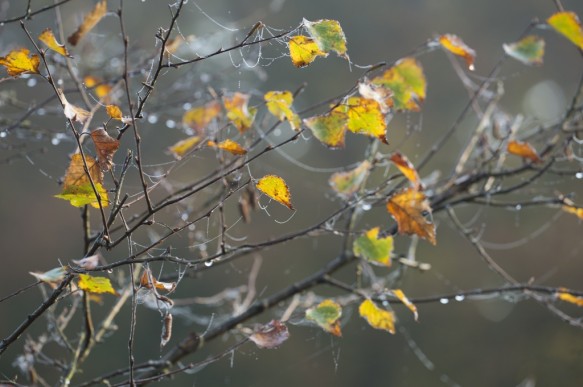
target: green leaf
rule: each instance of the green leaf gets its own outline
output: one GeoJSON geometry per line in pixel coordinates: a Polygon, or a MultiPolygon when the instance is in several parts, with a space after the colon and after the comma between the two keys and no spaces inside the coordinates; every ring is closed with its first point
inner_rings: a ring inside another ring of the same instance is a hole
{"type": "Polygon", "coordinates": [[[527,65],[540,65],[543,63],[543,59],[545,46],[545,41],[540,37],[534,35],[530,35],[517,42],[509,44],[503,44],[503,48],[507,55],[527,65]]]}
{"type": "Polygon", "coordinates": [[[349,171],[343,172],[337,172],[332,175],[329,180],[329,183],[335,192],[340,196],[344,198],[348,198],[358,191],[368,175],[371,165],[369,161],[366,160],[362,162],[355,168],[349,171]]]}
{"type": "MultiPolygon", "coordinates": [[[[393,104],[395,109],[400,110],[420,111],[419,103],[423,102],[426,96],[426,79],[420,64],[415,58],[403,58],[392,67],[387,70],[380,76],[373,78],[371,82],[373,86],[381,86],[389,89],[392,93],[393,104]]],[[[377,89],[376,94],[380,93],[377,89]]]]}
{"type": "Polygon", "coordinates": [[[342,310],[341,306],[332,300],[328,299],[322,302],[314,308],[306,309],[306,318],[315,322],[324,330],[336,336],[341,336],[341,331],[339,321],[342,314],[342,310]]]}
{"type": "Polygon", "coordinates": [[[309,33],[321,50],[327,53],[334,50],[339,56],[346,57],[346,39],[343,31],[338,21],[324,19],[312,22],[305,19],[304,18],[303,23],[309,33]]]}
{"type": "Polygon", "coordinates": [[[326,114],[312,117],[304,119],[304,123],[312,132],[316,138],[326,145],[332,148],[339,148],[344,147],[345,139],[346,126],[348,118],[347,114],[338,109],[335,109],[326,114]]]}
{"type": "Polygon", "coordinates": [[[365,259],[369,262],[389,267],[391,264],[391,259],[390,257],[393,250],[393,239],[391,235],[384,238],[378,238],[380,227],[375,227],[366,232],[366,233],[355,240],[353,244],[353,251],[355,256],[361,258],[365,259]]]}

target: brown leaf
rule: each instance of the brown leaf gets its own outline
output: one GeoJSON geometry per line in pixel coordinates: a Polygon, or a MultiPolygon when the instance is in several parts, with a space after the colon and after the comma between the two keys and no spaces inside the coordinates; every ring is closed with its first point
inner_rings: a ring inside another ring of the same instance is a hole
{"type": "Polygon", "coordinates": [[[145,288],[150,289],[155,288],[159,290],[163,290],[169,292],[173,291],[176,287],[176,282],[161,282],[156,279],[151,273],[150,269],[145,268],[142,275],[140,279],[140,285],[145,288]]]}
{"type": "Polygon", "coordinates": [[[270,322],[260,327],[256,332],[252,334],[249,338],[252,341],[260,348],[273,349],[279,346],[289,338],[289,332],[287,326],[279,320],[273,320],[270,322]]]}
{"type": "Polygon", "coordinates": [[[102,185],[103,181],[103,174],[100,169],[97,162],[90,156],[85,156],[89,176],[85,171],[82,155],[77,153],[73,155],[65,176],[61,194],[54,196],[62,199],[67,200],[74,206],[81,207],[89,204],[95,208],[103,207],[108,206],[108,200],[107,193],[102,185]],[[96,195],[95,190],[99,194],[100,202],[96,195]],[[93,186],[91,184],[92,180],[93,186]]]}
{"type": "Polygon", "coordinates": [[[102,127],[91,132],[91,136],[95,146],[98,157],[98,163],[101,171],[105,172],[110,170],[113,164],[112,160],[114,155],[119,147],[119,141],[111,137],[102,127]]]}
{"type": "Polygon", "coordinates": [[[90,13],[86,14],[82,23],[78,28],[75,33],[68,37],[68,41],[71,45],[76,46],[79,41],[100,21],[107,11],[107,0],[103,0],[98,3],[90,13]]]}
{"type": "Polygon", "coordinates": [[[424,213],[431,214],[431,208],[424,194],[414,188],[408,188],[390,197],[387,203],[387,209],[398,223],[399,234],[415,234],[427,240],[434,245],[436,245],[436,240],[435,227],[433,223],[425,219],[424,213]]]}

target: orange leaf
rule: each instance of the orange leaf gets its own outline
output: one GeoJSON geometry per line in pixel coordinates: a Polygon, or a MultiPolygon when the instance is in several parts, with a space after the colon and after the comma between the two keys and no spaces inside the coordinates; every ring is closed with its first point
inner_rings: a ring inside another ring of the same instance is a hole
{"type": "Polygon", "coordinates": [[[94,8],[90,13],[86,14],[82,23],[78,28],[75,33],[68,37],[68,41],[71,45],[76,46],[79,41],[90,31],[91,31],[107,12],[107,0],[103,0],[96,4],[94,8]]]}
{"type": "Polygon", "coordinates": [[[15,77],[21,74],[26,74],[30,73],[39,74],[39,69],[40,60],[39,56],[35,54],[31,55],[29,50],[25,48],[10,51],[6,57],[0,57],[0,65],[5,67],[9,75],[15,77]]]}
{"type": "Polygon", "coordinates": [[[224,140],[224,141],[217,143],[214,141],[208,141],[207,144],[209,146],[218,148],[229,152],[234,155],[243,155],[247,153],[247,149],[246,151],[241,145],[236,142],[229,139],[224,140]]]}
{"type": "Polygon", "coordinates": [[[165,282],[161,282],[156,279],[151,273],[150,269],[145,268],[142,275],[140,279],[140,285],[145,288],[150,289],[155,288],[159,290],[163,290],[169,292],[173,291],[176,287],[176,283],[174,282],[169,283],[165,282]]]}
{"type": "Polygon", "coordinates": [[[390,291],[409,309],[413,314],[416,321],[418,320],[418,314],[417,307],[405,296],[404,292],[400,289],[394,289],[390,291]]]}
{"type": "Polygon", "coordinates": [[[251,96],[237,92],[230,96],[223,96],[223,102],[227,113],[227,117],[239,131],[241,133],[247,131],[252,125],[256,115],[257,109],[253,107],[248,107],[248,101],[251,96]]]}
{"type": "Polygon", "coordinates": [[[221,106],[219,102],[215,101],[211,101],[205,105],[193,108],[184,113],[182,120],[183,125],[195,130],[198,134],[203,135],[204,130],[213,119],[218,116],[221,111],[221,106]]]}
{"type": "Polygon", "coordinates": [[[507,147],[507,151],[512,154],[519,156],[523,158],[528,159],[535,163],[541,162],[542,160],[538,155],[536,151],[529,143],[512,140],[508,143],[507,147]]]}
{"type": "Polygon", "coordinates": [[[86,87],[90,88],[94,88],[95,92],[97,96],[100,100],[107,100],[106,96],[107,97],[111,91],[111,86],[102,82],[102,81],[95,77],[89,75],[84,77],[84,82],[86,87]]]}
{"type": "Polygon", "coordinates": [[[91,132],[91,136],[95,146],[97,152],[98,158],[98,163],[100,167],[101,171],[105,172],[110,170],[112,166],[112,160],[114,155],[119,147],[119,140],[112,138],[104,129],[100,128],[91,132]]]}
{"type": "Polygon", "coordinates": [[[122,120],[122,112],[120,108],[118,106],[114,105],[107,105],[106,108],[107,114],[113,119],[122,120]]]}
{"type": "Polygon", "coordinates": [[[394,152],[390,159],[397,167],[406,178],[410,180],[410,181],[417,190],[421,189],[421,182],[417,172],[415,168],[405,155],[403,155],[399,152],[394,152]]]}
{"type": "Polygon", "coordinates": [[[408,188],[390,197],[387,203],[387,209],[398,223],[399,234],[415,234],[427,240],[434,245],[436,245],[436,240],[435,227],[433,223],[425,219],[424,213],[431,214],[431,209],[428,201],[423,193],[413,188],[408,188]]]}
{"type": "Polygon", "coordinates": [[[391,334],[395,334],[395,325],[394,327],[395,318],[393,313],[389,311],[377,307],[375,303],[369,299],[367,299],[361,303],[359,307],[359,312],[360,316],[366,319],[370,326],[376,329],[385,330],[391,333],[391,334]]]}
{"type": "MultiPolygon", "coordinates": [[[[581,297],[575,296],[565,291],[557,292],[557,296],[560,300],[574,304],[580,307],[583,307],[583,297],[581,297]]],[[[562,287],[561,290],[563,289],[562,287]]]]}
{"type": "Polygon", "coordinates": [[[289,208],[291,210],[295,210],[291,202],[291,195],[288,187],[285,181],[281,177],[274,175],[266,175],[257,182],[256,187],[266,195],[289,208]]]}
{"type": "Polygon", "coordinates": [[[472,72],[475,68],[474,63],[476,55],[475,51],[464,43],[462,39],[455,35],[451,34],[444,34],[439,37],[439,43],[446,49],[455,55],[459,56],[465,59],[467,66],[472,72]]]}
{"type": "Polygon", "coordinates": [[[63,56],[68,57],[70,56],[68,50],[64,45],[57,42],[55,37],[51,29],[47,27],[38,37],[38,39],[48,46],[52,50],[58,53],[63,56]]]}

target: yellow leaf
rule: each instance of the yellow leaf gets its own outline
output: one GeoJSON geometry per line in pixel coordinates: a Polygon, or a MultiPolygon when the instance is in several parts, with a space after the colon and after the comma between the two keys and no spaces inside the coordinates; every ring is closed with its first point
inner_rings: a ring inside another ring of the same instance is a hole
{"type": "Polygon", "coordinates": [[[578,17],[574,12],[558,12],[547,18],[547,23],[553,27],[558,32],[564,36],[577,46],[578,48],[583,50],[583,29],[578,17]]]}
{"type": "Polygon", "coordinates": [[[474,63],[476,55],[475,51],[464,43],[462,39],[455,35],[451,34],[444,34],[439,37],[439,43],[446,49],[455,55],[462,57],[465,60],[469,70],[473,71],[475,68],[474,63]]]}
{"type": "Polygon", "coordinates": [[[304,119],[304,123],[312,132],[316,138],[326,145],[332,148],[337,148],[344,147],[346,127],[348,117],[346,113],[338,109],[335,109],[329,112],[329,113],[304,119]]]}
{"type": "MultiPolygon", "coordinates": [[[[85,171],[81,154],[76,153],[72,156],[71,161],[66,173],[61,194],[54,196],[66,200],[73,206],[80,207],[89,204],[95,208],[99,208],[99,201],[91,184],[89,177],[85,171]]],[[[102,185],[103,175],[97,162],[90,156],[85,156],[87,167],[96,190],[100,198],[102,207],[108,207],[108,202],[107,193],[102,185]]]]}
{"type": "Polygon", "coordinates": [[[403,155],[399,152],[394,152],[390,159],[412,184],[418,191],[421,187],[421,182],[417,172],[415,168],[405,155],[403,155]]]}
{"type": "Polygon", "coordinates": [[[181,158],[197,144],[200,142],[201,138],[198,136],[193,136],[186,139],[180,141],[168,148],[168,151],[174,155],[177,159],[181,158]]]}
{"type": "Polygon", "coordinates": [[[325,19],[312,22],[305,19],[304,18],[303,23],[310,35],[314,40],[322,51],[327,53],[331,51],[335,51],[340,56],[346,57],[346,40],[345,35],[338,21],[325,19]]]}
{"type": "Polygon", "coordinates": [[[424,214],[431,214],[431,208],[424,194],[414,188],[408,188],[390,197],[387,203],[387,209],[398,223],[399,234],[415,234],[422,238],[427,240],[434,245],[436,245],[436,240],[435,227],[433,223],[425,219],[424,214]]]}
{"type": "Polygon", "coordinates": [[[359,307],[359,312],[360,316],[366,319],[367,321],[373,328],[378,329],[385,330],[393,334],[395,333],[395,318],[393,313],[389,311],[382,309],[378,308],[374,302],[369,299],[367,299],[361,303],[359,307]]]}
{"type": "Polygon", "coordinates": [[[119,140],[112,138],[102,127],[91,132],[91,137],[94,143],[97,153],[98,159],[98,163],[102,172],[105,172],[110,170],[113,164],[112,162],[114,154],[115,154],[119,147],[119,140]]]}
{"type": "Polygon", "coordinates": [[[583,307],[583,297],[581,297],[575,296],[567,292],[562,291],[557,293],[557,296],[560,300],[574,304],[580,307],[583,307]]]}
{"type": "Polygon", "coordinates": [[[336,193],[342,197],[347,198],[349,197],[358,191],[368,175],[371,165],[369,161],[365,160],[352,170],[344,172],[337,172],[332,175],[329,180],[329,183],[336,193]]]}
{"type": "Polygon", "coordinates": [[[38,37],[38,39],[48,46],[52,50],[63,56],[68,57],[70,56],[68,50],[64,45],[57,42],[55,37],[51,29],[47,27],[38,37]]]}
{"type": "Polygon", "coordinates": [[[94,88],[95,93],[100,100],[107,100],[107,98],[112,89],[110,85],[103,83],[102,81],[95,77],[89,75],[84,77],[84,82],[86,87],[90,88],[94,88]]]}
{"type": "Polygon", "coordinates": [[[391,254],[393,250],[393,239],[391,235],[384,238],[379,238],[378,236],[380,229],[378,226],[369,230],[363,235],[356,239],[353,244],[353,252],[356,257],[362,258],[372,263],[382,265],[388,267],[391,265],[391,254]]]}
{"type": "Polygon", "coordinates": [[[578,217],[578,218],[583,220],[583,207],[577,207],[574,202],[569,199],[566,198],[562,201],[564,201],[564,205],[562,207],[563,211],[573,214],[578,217]]]}
{"type": "Polygon", "coordinates": [[[507,147],[507,151],[512,154],[528,159],[535,163],[541,162],[542,160],[538,155],[534,148],[527,142],[522,142],[513,140],[508,143],[507,147]]]}
{"type": "Polygon", "coordinates": [[[247,131],[252,125],[258,109],[248,106],[249,95],[237,92],[230,96],[223,96],[223,102],[227,113],[227,117],[239,131],[241,133],[247,131]]]}
{"type": "Polygon", "coordinates": [[[90,13],[86,14],[82,23],[78,28],[75,33],[68,37],[68,41],[72,46],[76,46],[79,41],[90,31],[91,31],[107,12],[107,0],[102,0],[96,4],[94,8],[90,13]]]}
{"type": "Polygon", "coordinates": [[[117,293],[113,288],[109,279],[105,277],[96,277],[85,274],[79,274],[79,278],[78,287],[82,290],[92,293],[99,294],[104,293],[108,293],[116,295],[117,293]]]}
{"type": "Polygon", "coordinates": [[[184,113],[182,119],[183,125],[195,130],[198,134],[202,135],[205,129],[213,119],[217,117],[221,111],[221,104],[217,101],[211,101],[205,105],[193,108],[184,113]]]}
{"type": "Polygon", "coordinates": [[[40,60],[39,56],[35,54],[31,55],[29,50],[25,48],[9,51],[8,55],[4,57],[0,57],[0,65],[5,67],[9,75],[15,77],[21,74],[33,73],[38,75],[40,60]]]}
{"type": "Polygon", "coordinates": [[[247,149],[246,151],[241,145],[236,142],[229,139],[224,140],[224,141],[217,143],[214,141],[208,141],[207,144],[209,146],[218,148],[229,152],[234,155],[243,155],[247,153],[247,149]]]}
{"type": "Polygon", "coordinates": [[[373,98],[383,106],[394,106],[395,109],[402,110],[419,111],[420,109],[418,102],[423,102],[426,96],[426,79],[421,64],[414,58],[407,57],[400,60],[392,67],[388,69],[381,75],[376,77],[371,80],[372,85],[367,87],[363,86],[359,87],[359,91],[363,96],[368,98],[367,93],[372,94],[373,98]]]}
{"type": "Polygon", "coordinates": [[[386,127],[385,117],[381,111],[381,107],[377,101],[360,97],[350,97],[344,105],[348,116],[347,127],[351,132],[362,134],[373,137],[376,137],[386,144],[387,140],[385,135],[386,127]]]}
{"type": "Polygon", "coordinates": [[[299,116],[292,111],[291,106],[293,102],[293,96],[291,92],[287,91],[270,91],[264,94],[264,98],[266,102],[268,110],[278,119],[282,121],[286,119],[288,120],[292,129],[296,131],[300,129],[301,123],[299,116]]]}
{"type": "Polygon", "coordinates": [[[290,57],[294,66],[299,67],[304,67],[310,64],[319,56],[326,57],[328,54],[320,49],[317,43],[311,38],[301,35],[290,38],[289,45],[290,57]]]}
{"type": "Polygon", "coordinates": [[[405,296],[404,292],[400,289],[395,289],[390,291],[414,314],[415,321],[416,320],[417,322],[418,318],[418,312],[416,306],[405,296]]]}
{"type": "Polygon", "coordinates": [[[289,209],[294,210],[294,208],[291,202],[291,195],[288,187],[285,181],[281,177],[274,175],[266,175],[259,180],[256,185],[257,189],[258,189],[266,195],[289,208],[289,209]]]}
{"type": "Polygon", "coordinates": [[[113,119],[122,120],[122,112],[120,108],[118,106],[114,105],[107,105],[106,108],[107,114],[113,119]]]}
{"type": "Polygon", "coordinates": [[[306,310],[306,318],[309,320],[315,321],[322,329],[338,337],[342,335],[339,320],[342,314],[342,309],[340,305],[331,299],[326,299],[315,307],[306,310]]]}

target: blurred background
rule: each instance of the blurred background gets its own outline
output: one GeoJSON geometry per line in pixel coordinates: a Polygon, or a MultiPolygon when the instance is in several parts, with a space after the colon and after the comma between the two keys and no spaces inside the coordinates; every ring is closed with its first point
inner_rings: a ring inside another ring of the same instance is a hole
{"type": "MultiPolygon", "coordinates": [[[[338,19],[346,35],[351,63],[331,55],[303,69],[295,69],[286,55],[285,45],[276,43],[234,51],[215,59],[165,72],[140,124],[147,171],[154,180],[174,162],[164,149],[190,134],[180,123],[184,111],[210,98],[208,90],[249,92],[257,105],[267,90],[292,90],[307,85],[294,104],[298,111],[346,92],[365,71],[358,66],[397,61],[437,34],[455,33],[477,52],[475,71],[467,76],[479,84],[503,54],[502,44],[516,41],[532,19],[544,20],[557,10],[552,0],[471,2],[467,1],[390,0],[334,1],[188,0],[176,28],[188,41],[172,60],[189,59],[239,42],[257,21],[265,23],[263,38],[297,26],[303,20],[338,19]]],[[[403,308],[397,306],[398,332],[394,335],[371,329],[352,306],[344,309],[343,338],[334,338],[299,318],[291,320],[289,340],[276,350],[260,350],[250,343],[203,369],[159,383],[171,385],[296,386],[300,385],[365,386],[579,386],[583,380],[583,331],[558,320],[537,302],[499,297],[490,299],[419,305],[419,323],[403,308]]],[[[1,249],[0,298],[34,281],[29,271],[45,271],[84,255],[80,211],[54,197],[75,145],[55,102],[24,120],[19,130],[6,130],[28,107],[49,98],[53,91],[39,78],[27,77],[0,82],[0,182],[0,245],[1,249]]],[[[471,206],[459,208],[461,221],[479,230],[483,242],[497,262],[521,282],[583,289],[583,245],[580,222],[556,208],[539,207],[510,209],[471,206]]],[[[233,245],[260,241],[312,225],[341,205],[326,183],[331,173],[360,161],[368,140],[348,134],[346,149],[332,151],[306,136],[254,162],[249,170],[255,178],[271,172],[286,178],[297,213],[289,221],[290,211],[276,203],[254,213],[252,224],[237,223],[236,198],[226,203],[226,216],[233,245]]],[[[546,41],[545,64],[531,68],[509,59],[498,76],[506,91],[499,104],[509,115],[524,115],[524,130],[559,119],[575,93],[583,67],[580,53],[570,42],[549,30],[536,30],[546,41]]],[[[294,241],[225,265],[219,265],[181,283],[174,298],[204,297],[245,284],[255,258],[262,262],[257,281],[258,296],[267,296],[315,271],[339,253],[341,237],[327,236],[294,241]]],[[[400,150],[415,164],[456,119],[468,101],[468,94],[446,54],[438,50],[419,56],[428,81],[427,98],[420,113],[397,114],[388,125],[389,146],[381,146],[384,153],[400,150]]],[[[436,295],[467,289],[502,286],[503,282],[485,266],[476,251],[443,214],[436,214],[438,246],[420,242],[416,258],[433,266],[427,273],[409,271],[400,285],[409,297],[436,295]]],[[[108,15],[73,53],[80,74],[112,79],[119,75],[123,53],[117,17],[108,15]]],[[[171,13],[165,0],[124,1],[123,15],[130,42],[130,68],[155,52],[157,30],[168,26],[171,13]]],[[[115,321],[118,328],[96,352],[76,382],[127,366],[127,342],[130,311],[127,306],[115,321]]],[[[217,218],[198,223],[185,237],[171,239],[162,249],[170,247],[175,255],[191,259],[216,249],[217,218]]],[[[160,313],[139,306],[136,336],[136,362],[159,358],[160,313]]],[[[6,337],[42,300],[42,294],[35,288],[0,304],[0,338],[6,337]]],[[[478,119],[471,113],[437,158],[419,172],[423,179],[436,171],[448,175],[478,119]]],[[[547,177],[522,194],[526,197],[574,193],[577,204],[583,204],[582,175],[547,177]]],[[[216,310],[202,306],[176,309],[173,344],[191,330],[204,331],[213,312],[228,312],[228,304],[216,310]]],[[[178,187],[216,168],[215,152],[206,150],[177,166],[167,184],[178,187]]],[[[19,46],[32,47],[18,23],[0,24],[0,56],[19,46]]],[[[60,9],[66,36],[73,32],[94,2],[72,0],[60,9]]],[[[146,244],[164,232],[156,229],[135,236],[134,244],[102,254],[110,262],[127,257],[130,248],[146,244]]],[[[17,371],[12,363],[22,351],[24,336],[0,358],[0,377],[13,378],[17,371]]],[[[364,216],[357,228],[389,227],[393,221],[381,205],[364,216]]],[[[193,362],[222,351],[235,342],[237,335],[226,335],[187,360],[193,362]]],[[[159,219],[171,223],[217,192],[201,194],[180,208],[161,214],[159,219]]],[[[55,28],[55,12],[51,10],[24,23],[35,37],[46,27],[55,28]]],[[[25,14],[27,1],[0,1],[0,21],[25,14]]],[[[25,335],[36,339],[51,323],[50,317],[39,319],[25,335]]],[[[114,163],[118,169],[134,140],[126,135],[114,163]]],[[[96,323],[106,314],[112,301],[107,298],[93,309],[96,323]]],[[[282,316],[286,304],[254,319],[263,323],[282,316]]],[[[583,3],[578,0],[563,1],[565,8],[583,16],[583,3]]],[[[276,143],[293,134],[285,125],[269,137],[276,143]]],[[[396,237],[396,252],[406,254],[409,238],[396,237]]],[[[320,286],[313,291],[320,296],[339,295],[337,290],[320,286]]],[[[140,193],[135,172],[127,182],[131,194],[140,193]]],[[[134,93],[148,74],[149,64],[131,85],[134,93]]],[[[352,283],[354,267],[338,272],[338,277],[352,283]]],[[[178,268],[167,265],[155,269],[166,275],[178,273],[178,268]]],[[[257,128],[266,130],[269,117],[260,112],[257,128]]],[[[33,11],[51,2],[31,0],[33,11]]],[[[66,87],[69,81],[63,69],[56,69],[66,87]]],[[[46,355],[59,356],[59,348],[53,344],[46,355]]],[[[109,0],[108,10],[117,10],[119,1],[109,0]]],[[[81,328],[82,320],[77,316],[70,326],[81,328]]],[[[55,371],[40,367],[51,381],[55,371]]],[[[377,269],[377,275],[387,275],[389,270],[377,269]]]]}

